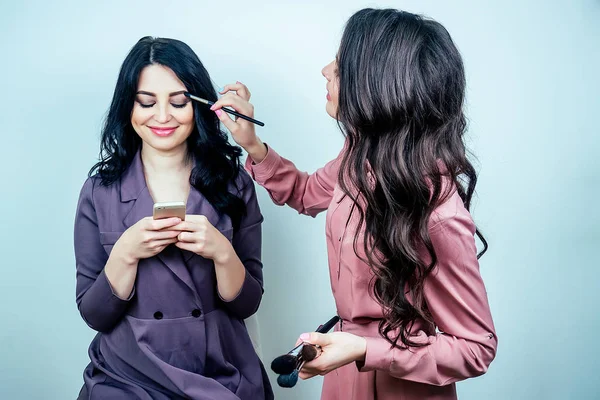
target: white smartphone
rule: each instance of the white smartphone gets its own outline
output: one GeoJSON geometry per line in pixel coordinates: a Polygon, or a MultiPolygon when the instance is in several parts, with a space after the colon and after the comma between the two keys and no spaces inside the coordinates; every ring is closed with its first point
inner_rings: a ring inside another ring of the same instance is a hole
{"type": "Polygon", "coordinates": [[[177,217],[181,219],[182,221],[185,220],[186,210],[186,204],[183,202],[161,202],[159,203],[155,203],[153,209],[153,219],[161,219],[166,218],[177,217]]]}

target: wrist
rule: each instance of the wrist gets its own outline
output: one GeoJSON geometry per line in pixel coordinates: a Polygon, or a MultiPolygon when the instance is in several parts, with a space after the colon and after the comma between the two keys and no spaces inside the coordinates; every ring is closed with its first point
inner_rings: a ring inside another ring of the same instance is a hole
{"type": "Polygon", "coordinates": [[[115,245],[108,258],[117,262],[114,264],[117,264],[127,269],[131,269],[137,267],[139,260],[135,257],[122,250],[116,245],[115,245]]]}
{"type": "Polygon", "coordinates": [[[355,352],[355,361],[360,362],[364,362],[366,358],[367,344],[367,342],[365,338],[361,336],[357,336],[355,352]]]}
{"type": "Polygon", "coordinates": [[[215,264],[215,267],[225,267],[231,263],[231,262],[236,256],[235,252],[232,245],[227,240],[227,244],[224,249],[224,250],[218,253],[213,260],[215,264]]]}
{"type": "Polygon", "coordinates": [[[266,145],[257,137],[255,143],[246,147],[245,148],[250,158],[257,164],[263,161],[267,155],[268,151],[266,145]]]}

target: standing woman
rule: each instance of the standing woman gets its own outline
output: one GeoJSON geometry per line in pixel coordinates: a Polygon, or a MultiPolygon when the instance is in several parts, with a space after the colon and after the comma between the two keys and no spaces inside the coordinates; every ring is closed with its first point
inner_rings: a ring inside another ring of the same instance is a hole
{"type": "Polygon", "coordinates": [[[476,173],[467,158],[463,137],[466,125],[463,111],[465,80],[462,59],[447,30],[435,21],[403,11],[364,9],[352,16],[347,24],[336,59],[323,69],[328,91],[326,111],[338,121],[347,140],[338,157],[311,175],[300,171],[256,136],[252,125],[242,120],[233,121],[219,107],[230,106],[243,113],[252,113],[249,90],[240,83],[225,86],[224,95],[214,108],[235,139],[249,154],[246,167],[257,182],[265,187],[276,204],[286,204],[304,214],[312,216],[327,210],[326,231],[331,284],[341,322],[333,333],[324,335],[312,333],[302,335],[301,340],[322,345],[324,351],[320,357],[304,366],[300,376],[305,379],[318,374],[325,375],[322,396],[324,400],[456,399],[455,382],[484,374],[496,354],[497,340],[484,285],[479,270],[475,235],[481,237],[468,211],[476,182],[476,173]]]}
{"type": "Polygon", "coordinates": [[[229,144],[215,114],[204,107],[195,107],[183,93],[187,91],[214,101],[217,97],[208,73],[197,56],[185,43],[176,40],[145,37],[134,46],[122,65],[102,137],[101,161],[94,166],[81,192],[75,222],[75,249],[77,273],[76,301],[81,315],[90,327],[99,332],[88,349],[91,361],[84,373],[84,384],[78,399],[134,399],[259,400],[273,398],[271,388],[243,321],[256,312],[262,297],[261,226],[263,219],[257,202],[253,182],[240,165],[241,149],[229,144]],[[187,213],[184,221],[174,218],[155,220],[151,218],[154,202],[186,201],[187,213]]]}

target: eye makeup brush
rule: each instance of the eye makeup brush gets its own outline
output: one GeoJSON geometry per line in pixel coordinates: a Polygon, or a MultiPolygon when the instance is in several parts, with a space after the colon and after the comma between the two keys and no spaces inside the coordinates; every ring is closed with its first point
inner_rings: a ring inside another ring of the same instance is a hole
{"type": "MultiPolygon", "coordinates": [[[[229,108],[224,107],[220,109],[230,114],[248,121],[260,126],[264,126],[264,123],[252,118],[239,113],[236,111],[229,108]]],[[[182,93],[187,97],[198,102],[211,106],[214,105],[214,102],[199,97],[191,94],[187,92],[182,93]]]]}

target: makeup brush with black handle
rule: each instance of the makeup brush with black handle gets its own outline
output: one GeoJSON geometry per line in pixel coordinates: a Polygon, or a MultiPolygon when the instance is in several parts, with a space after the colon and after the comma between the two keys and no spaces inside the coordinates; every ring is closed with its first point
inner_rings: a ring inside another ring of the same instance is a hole
{"type": "MultiPolygon", "coordinates": [[[[282,375],[286,375],[290,374],[294,371],[298,364],[298,358],[304,346],[304,343],[301,343],[285,355],[280,356],[274,359],[271,364],[271,369],[276,373],[282,375]]],[[[319,327],[315,332],[322,333],[326,333],[333,328],[338,321],[339,321],[339,317],[336,315],[324,324],[319,327]]]]}

